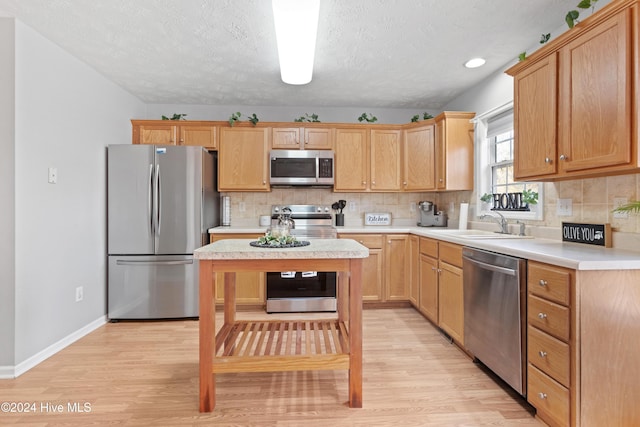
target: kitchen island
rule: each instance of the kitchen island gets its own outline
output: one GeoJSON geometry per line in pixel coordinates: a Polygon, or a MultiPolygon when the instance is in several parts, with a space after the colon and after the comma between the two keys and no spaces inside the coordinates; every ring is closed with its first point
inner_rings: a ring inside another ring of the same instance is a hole
{"type": "Polygon", "coordinates": [[[215,373],[345,369],[349,370],[349,407],[362,408],[362,259],[370,255],[367,248],[351,239],[310,239],[310,245],[292,248],[262,248],[250,246],[251,239],[231,239],[218,241],[198,249],[193,254],[199,261],[199,328],[200,412],[211,412],[215,406],[215,373]],[[239,322],[235,318],[235,275],[236,271],[336,271],[341,277],[338,293],[338,319],[318,320],[239,322]],[[213,272],[224,272],[224,323],[216,336],[214,293],[216,276],[213,272]]]}

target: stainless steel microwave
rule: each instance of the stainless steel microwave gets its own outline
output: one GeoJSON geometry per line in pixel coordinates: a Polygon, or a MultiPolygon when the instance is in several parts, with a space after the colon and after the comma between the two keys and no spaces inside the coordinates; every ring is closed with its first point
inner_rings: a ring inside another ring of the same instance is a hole
{"type": "Polygon", "coordinates": [[[270,184],[273,186],[333,186],[334,182],[334,152],[330,150],[272,150],[270,153],[270,184]]]}

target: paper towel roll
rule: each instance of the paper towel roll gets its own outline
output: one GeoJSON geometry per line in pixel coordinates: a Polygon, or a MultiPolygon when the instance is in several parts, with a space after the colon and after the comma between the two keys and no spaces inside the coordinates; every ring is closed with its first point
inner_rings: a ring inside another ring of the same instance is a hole
{"type": "Polygon", "coordinates": [[[467,228],[468,216],[468,212],[469,204],[467,203],[461,203],[460,206],[459,225],[459,229],[462,230],[466,230],[467,228]]]}

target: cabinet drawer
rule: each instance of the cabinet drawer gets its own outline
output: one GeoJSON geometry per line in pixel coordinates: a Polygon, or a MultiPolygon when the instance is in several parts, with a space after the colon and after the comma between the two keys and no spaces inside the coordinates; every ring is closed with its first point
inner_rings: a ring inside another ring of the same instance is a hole
{"type": "Polygon", "coordinates": [[[546,421],[548,418],[555,425],[566,426],[570,426],[570,397],[569,390],[549,377],[529,363],[528,368],[528,384],[527,399],[537,410],[539,416],[546,421]]]}
{"type": "Polygon", "coordinates": [[[462,268],[462,246],[443,242],[439,242],[439,259],[449,264],[457,266],[462,268]]]}
{"type": "Polygon", "coordinates": [[[539,264],[531,261],[528,266],[528,288],[529,292],[547,299],[566,305],[570,305],[570,290],[571,276],[570,271],[562,268],[539,264]]]}
{"type": "Polygon", "coordinates": [[[548,375],[566,387],[570,386],[570,349],[569,345],[535,328],[528,326],[528,361],[548,375]]]}
{"type": "Polygon", "coordinates": [[[428,256],[434,258],[438,258],[438,241],[431,239],[420,237],[420,253],[428,256]]]}
{"type": "Polygon", "coordinates": [[[378,249],[383,247],[383,236],[379,234],[340,234],[339,237],[342,238],[352,239],[367,247],[367,248],[378,249]]]}
{"type": "Polygon", "coordinates": [[[537,297],[529,294],[528,299],[528,321],[529,325],[534,326],[564,341],[568,341],[570,337],[570,310],[566,307],[560,305],[537,297]]]}
{"type": "Polygon", "coordinates": [[[233,239],[257,239],[260,237],[264,236],[263,234],[247,233],[210,233],[210,242],[212,243],[220,240],[233,239]]]}

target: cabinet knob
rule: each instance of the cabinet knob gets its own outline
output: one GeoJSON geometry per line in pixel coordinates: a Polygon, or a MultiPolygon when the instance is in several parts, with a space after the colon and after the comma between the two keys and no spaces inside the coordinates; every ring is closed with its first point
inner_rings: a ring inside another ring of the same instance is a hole
{"type": "Polygon", "coordinates": [[[540,286],[545,287],[547,285],[547,281],[543,280],[545,279],[540,279],[539,284],[540,286]]]}
{"type": "Polygon", "coordinates": [[[183,143],[184,141],[184,139],[180,139],[180,141],[178,142],[183,143]]]}
{"type": "Polygon", "coordinates": [[[545,313],[540,312],[539,314],[538,312],[538,315],[539,319],[543,320],[547,318],[547,314],[545,313]]]}
{"type": "Polygon", "coordinates": [[[266,185],[266,181],[264,179],[262,182],[263,185],[266,185]]]}
{"type": "Polygon", "coordinates": [[[443,182],[443,178],[441,178],[440,177],[439,182],[443,182]]]}
{"type": "Polygon", "coordinates": [[[547,352],[540,350],[542,351],[538,351],[540,352],[538,353],[541,358],[545,358],[547,356],[547,352]]]}
{"type": "Polygon", "coordinates": [[[372,185],[376,185],[375,181],[372,181],[372,185]]]}
{"type": "Polygon", "coordinates": [[[545,399],[547,398],[547,394],[542,392],[539,392],[538,395],[540,398],[541,399],[545,399]]]}
{"type": "Polygon", "coordinates": [[[567,156],[563,154],[562,153],[559,158],[564,161],[564,160],[568,160],[569,159],[568,156],[567,156]]]}
{"type": "Polygon", "coordinates": [[[403,183],[404,186],[407,186],[407,182],[405,180],[403,183]]]}
{"type": "Polygon", "coordinates": [[[362,185],[366,185],[366,181],[362,181],[362,185]]]}
{"type": "Polygon", "coordinates": [[[548,164],[552,163],[552,159],[548,157],[545,157],[545,163],[549,163],[548,164]]]}

